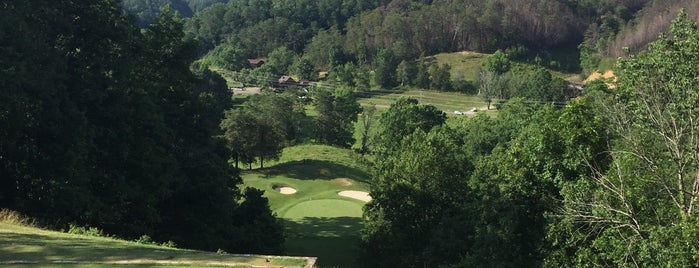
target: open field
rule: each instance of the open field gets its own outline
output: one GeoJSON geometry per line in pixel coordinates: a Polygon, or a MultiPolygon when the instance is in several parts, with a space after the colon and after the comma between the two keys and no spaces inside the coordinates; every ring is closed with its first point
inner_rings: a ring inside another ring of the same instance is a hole
{"type": "Polygon", "coordinates": [[[5,267],[101,267],[107,265],[119,267],[258,267],[304,267],[309,262],[309,258],[301,258],[270,256],[222,254],[200,251],[179,249],[143,244],[110,238],[86,236],[50,231],[3,222],[0,222],[0,263],[5,267]]]}
{"type": "Polygon", "coordinates": [[[279,161],[271,162],[269,167],[261,170],[246,171],[242,174],[244,185],[264,190],[273,211],[284,221],[287,238],[286,244],[287,254],[293,255],[318,257],[316,267],[354,267],[356,255],[354,246],[358,243],[361,226],[361,218],[364,201],[339,195],[339,192],[349,190],[367,192],[369,176],[366,167],[354,152],[350,150],[321,145],[299,145],[285,149],[279,161]],[[288,187],[296,190],[292,195],[279,192],[279,187],[288,187]]]}
{"type": "Polygon", "coordinates": [[[458,111],[465,112],[475,108],[490,115],[494,115],[498,112],[491,106],[491,110],[485,111],[486,103],[480,97],[456,92],[445,92],[422,90],[410,90],[406,91],[396,90],[383,90],[379,91],[374,91],[364,92],[359,94],[360,98],[358,100],[362,106],[366,106],[372,103],[376,105],[378,111],[385,110],[400,97],[408,97],[416,99],[422,104],[428,104],[433,105],[449,115],[454,115],[454,111],[458,111]]]}
{"type": "Polygon", "coordinates": [[[435,58],[440,65],[445,64],[449,64],[451,67],[451,76],[452,80],[460,80],[475,81],[478,69],[479,69],[485,59],[489,54],[478,53],[474,52],[462,51],[463,52],[447,53],[443,53],[431,56],[435,58]]]}

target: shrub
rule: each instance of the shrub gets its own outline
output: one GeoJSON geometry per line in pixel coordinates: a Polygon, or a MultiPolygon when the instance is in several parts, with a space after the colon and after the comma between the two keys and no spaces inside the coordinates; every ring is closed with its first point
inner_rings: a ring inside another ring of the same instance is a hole
{"type": "Polygon", "coordinates": [[[95,237],[106,237],[103,232],[103,231],[95,227],[87,227],[79,226],[76,224],[71,223],[70,225],[69,223],[69,228],[68,233],[73,234],[83,235],[95,237]]]}
{"type": "Polygon", "coordinates": [[[145,235],[140,236],[135,242],[142,244],[148,244],[152,245],[155,244],[155,243],[149,235],[145,235]]]}
{"type": "Polygon", "coordinates": [[[11,224],[25,226],[36,226],[36,222],[35,220],[24,215],[16,211],[11,210],[7,209],[0,209],[0,222],[10,223],[11,224]]]}

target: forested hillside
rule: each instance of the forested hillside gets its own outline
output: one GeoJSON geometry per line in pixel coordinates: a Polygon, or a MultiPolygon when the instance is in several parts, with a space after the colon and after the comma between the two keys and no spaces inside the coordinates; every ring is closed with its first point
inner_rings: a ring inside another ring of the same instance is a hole
{"type": "Polygon", "coordinates": [[[173,10],[179,13],[180,16],[185,17],[190,17],[194,14],[214,4],[228,2],[228,0],[123,0],[122,5],[125,11],[135,18],[137,25],[144,28],[154,21],[160,14],[163,7],[170,5],[173,10]]]}
{"type": "Polygon", "coordinates": [[[495,118],[482,115],[460,121],[445,122],[445,114],[433,106],[419,103],[414,99],[402,99],[393,104],[382,116],[372,148],[376,158],[371,196],[375,198],[366,205],[361,259],[365,267],[622,267],[693,267],[699,264],[698,245],[692,242],[699,238],[697,207],[699,200],[699,177],[697,170],[699,147],[699,127],[696,123],[699,104],[699,72],[695,67],[699,62],[699,27],[684,12],[672,23],[670,35],[651,43],[648,50],[620,61],[616,68],[618,80],[612,91],[600,80],[587,86],[584,95],[559,108],[549,105],[540,105],[521,99],[508,101],[495,118]]]}
{"type": "MultiPolygon", "coordinates": [[[[358,260],[364,267],[586,267],[590,266],[699,267],[699,217],[699,117],[699,34],[697,1],[677,0],[491,0],[415,1],[308,0],[152,1],[0,0],[0,206],[29,215],[45,226],[58,229],[92,226],[107,234],[132,239],[147,235],[159,242],[171,241],[182,247],[244,253],[282,253],[285,238],[281,222],[272,213],[263,189],[241,189],[240,168],[254,169],[264,181],[270,160],[277,160],[285,147],[302,143],[343,147],[352,159],[371,169],[370,200],[365,206],[358,260]],[[448,90],[452,98],[470,97],[484,102],[469,115],[450,113],[415,98],[403,98],[379,108],[367,101],[362,108],[356,97],[411,91],[437,93],[448,90]],[[602,59],[620,55],[614,66],[616,81],[593,81],[584,86],[567,81],[567,76],[596,69],[602,59]],[[452,76],[451,65],[439,61],[437,53],[456,52],[457,61],[477,59],[472,75],[452,76]],[[232,99],[231,90],[252,95],[232,99]],[[254,85],[257,95],[245,90],[254,85]]],[[[303,158],[278,168],[298,175],[297,163],[317,174],[328,173],[322,164],[345,170],[340,164],[303,158]]],[[[316,177],[305,177],[310,185],[316,177]]]]}
{"type": "Polygon", "coordinates": [[[244,252],[280,253],[283,240],[281,227],[272,216],[266,201],[259,191],[239,189],[240,177],[226,162],[230,155],[220,138],[219,124],[225,109],[232,105],[224,80],[210,72],[193,73],[189,68],[196,54],[196,43],[184,39],[181,20],[166,10],[147,28],[140,30],[124,15],[117,1],[4,1],[0,3],[0,96],[0,207],[16,210],[38,219],[44,226],[66,229],[69,224],[96,227],[108,234],[130,239],[147,235],[160,242],[171,241],[183,247],[244,252]]]}

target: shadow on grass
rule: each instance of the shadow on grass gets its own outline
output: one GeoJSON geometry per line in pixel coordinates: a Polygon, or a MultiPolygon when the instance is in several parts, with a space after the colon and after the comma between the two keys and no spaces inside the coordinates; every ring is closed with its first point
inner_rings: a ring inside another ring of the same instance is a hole
{"type": "Polygon", "coordinates": [[[286,220],[284,224],[287,230],[288,235],[286,241],[287,254],[291,255],[308,256],[314,256],[319,258],[316,267],[358,267],[356,262],[361,226],[361,218],[355,217],[341,217],[331,218],[323,217],[319,218],[311,217],[306,217],[302,219],[295,221],[286,220]]]}
{"type": "Polygon", "coordinates": [[[86,238],[57,238],[45,235],[29,234],[0,233],[0,261],[11,261],[16,260],[46,262],[47,261],[70,261],[74,260],[87,261],[97,261],[114,260],[136,258],[149,258],[163,259],[165,254],[153,254],[153,249],[139,246],[134,246],[126,248],[118,242],[109,240],[97,242],[86,238]]]}
{"type": "Polygon", "coordinates": [[[314,236],[331,237],[359,236],[359,233],[362,227],[361,218],[357,217],[336,217],[332,218],[328,217],[305,217],[299,220],[284,220],[285,228],[291,237],[296,237],[314,236]]]}
{"type": "Polygon", "coordinates": [[[405,92],[404,90],[398,89],[391,89],[393,90],[387,89],[382,89],[380,90],[374,90],[359,92],[355,92],[355,96],[358,98],[371,98],[376,96],[380,96],[396,94],[401,94],[405,92]]]}
{"type": "Polygon", "coordinates": [[[368,178],[371,176],[366,172],[360,169],[338,164],[330,161],[320,160],[305,159],[303,160],[291,161],[274,166],[261,171],[266,177],[278,175],[284,175],[290,178],[302,180],[324,179],[347,178],[366,183],[369,183],[368,178]]]}

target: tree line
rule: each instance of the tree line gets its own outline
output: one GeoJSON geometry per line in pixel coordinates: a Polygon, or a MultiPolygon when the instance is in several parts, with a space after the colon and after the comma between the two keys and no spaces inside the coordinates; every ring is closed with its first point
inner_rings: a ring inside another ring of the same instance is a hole
{"type": "Polygon", "coordinates": [[[317,69],[326,69],[331,58],[339,59],[344,62],[352,61],[360,65],[373,62],[382,48],[392,48],[400,60],[412,60],[424,55],[465,50],[472,50],[486,52],[520,46],[536,51],[565,47],[575,47],[585,39],[600,40],[591,34],[586,36],[585,31],[589,26],[598,29],[602,26],[604,34],[616,34],[635,13],[649,2],[648,0],[620,1],[585,1],[537,0],[504,1],[500,0],[476,1],[467,0],[453,1],[415,1],[405,0],[383,1],[322,1],[293,0],[289,1],[236,1],[212,6],[194,15],[186,27],[188,33],[200,40],[205,52],[218,46],[239,48],[244,57],[262,57],[282,46],[311,59],[317,69]],[[614,22],[613,30],[607,30],[609,22],[614,22]]]}
{"type": "Polygon", "coordinates": [[[400,99],[381,115],[379,128],[370,148],[375,157],[371,195],[374,199],[366,205],[360,250],[362,265],[369,267],[399,266],[404,267],[566,267],[615,266],[620,267],[697,266],[698,249],[694,242],[699,235],[696,206],[699,199],[699,177],[697,173],[699,129],[696,123],[699,97],[699,74],[694,66],[699,62],[699,25],[682,11],[672,24],[670,34],[651,43],[648,50],[619,61],[615,70],[619,78],[613,90],[600,79],[587,86],[585,94],[561,107],[535,104],[515,98],[503,106],[497,117],[481,116],[446,120],[446,115],[433,106],[418,103],[415,99],[400,99]]]}
{"type": "Polygon", "coordinates": [[[231,107],[230,94],[223,79],[209,71],[194,72],[189,68],[196,56],[197,42],[184,37],[182,20],[166,8],[146,29],[139,29],[123,12],[118,1],[12,1],[2,0],[0,4],[0,78],[0,187],[0,207],[16,210],[36,218],[46,227],[65,228],[70,224],[96,227],[111,235],[129,239],[147,235],[160,242],[171,241],[182,247],[237,252],[278,253],[283,251],[283,234],[281,225],[272,215],[267,201],[259,190],[238,188],[241,180],[237,170],[228,165],[229,154],[219,126],[224,110],[231,107]]]}

